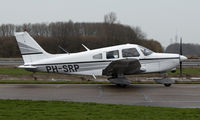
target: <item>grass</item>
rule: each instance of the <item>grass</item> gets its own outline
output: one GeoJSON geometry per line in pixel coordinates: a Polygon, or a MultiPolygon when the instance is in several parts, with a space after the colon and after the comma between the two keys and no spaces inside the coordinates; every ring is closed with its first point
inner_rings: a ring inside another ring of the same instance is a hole
{"type": "MultiPolygon", "coordinates": [[[[53,81],[37,80],[0,80],[0,84],[112,84],[111,82],[107,81],[53,81]]],[[[200,84],[200,81],[191,81],[193,82],[187,81],[178,81],[174,84],[200,84]]],[[[132,84],[158,84],[154,81],[149,81],[149,82],[147,81],[143,82],[145,81],[140,82],[142,81],[133,81],[132,84]]]]}
{"type": "Polygon", "coordinates": [[[0,67],[0,74],[13,75],[30,75],[33,73],[28,71],[27,71],[23,69],[16,68],[6,67],[0,67]]]}
{"type": "Polygon", "coordinates": [[[0,119],[3,120],[152,120],[199,120],[200,116],[200,109],[184,109],[176,108],[156,107],[135,106],[129,105],[114,105],[108,104],[86,103],[69,102],[53,101],[39,101],[19,100],[0,100],[0,119]]]}
{"type": "MultiPolygon", "coordinates": [[[[191,76],[196,75],[200,75],[200,67],[185,67],[185,69],[184,67],[182,71],[183,75],[183,76],[187,76],[190,75],[191,76]]],[[[180,69],[178,68],[175,73],[173,73],[169,72],[169,75],[179,75],[180,71],[180,69]]]]}
{"type": "Polygon", "coordinates": [[[0,80],[0,84],[108,84],[111,82],[107,81],[52,81],[38,80],[0,80]]]}
{"type": "MultiPolygon", "coordinates": [[[[22,69],[11,67],[0,67],[0,75],[8,75],[8,78],[10,75],[11,79],[13,76],[14,78],[16,77],[20,79],[16,80],[5,80],[1,79],[0,82],[0,84],[110,84],[110,82],[106,81],[95,81],[87,79],[82,80],[83,76],[66,76],[66,78],[70,80],[66,81],[64,80],[66,79],[56,81],[46,80],[30,80],[33,79],[33,73],[22,69]],[[23,75],[27,75],[25,80],[21,80],[21,76],[25,76],[23,75]],[[69,79],[74,79],[72,78],[77,78],[77,80],[72,81],[69,79]]],[[[198,67],[195,68],[191,67],[185,67],[187,68],[183,68],[183,76],[190,77],[199,77],[200,75],[200,68],[198,67]]],[[[44,77],[42,78],[49,77],[50,74],[50,76],[59,78],[60,77],[64,75],[52,73],[51,74],[38,72],[34,74],[39,78],[42,77],[44,77]],[[40,76],[37,76],[38,75],[40,76]]],[[[161,76],[158,74],[143,74],[139,75],[134,75],[130,77],[152,77],[161,76]]],[[[131,82],[134,84],[155,84],[155,82],[153,81],[148,81],[150,82],[144,81],[146,82],[136,81],[131,82]]],[[[200,84],[200,82],[196,81],[189,82],[187,81],[180,81],[175,83],[180,84],[190,84],[188,83],[196,84],[200,84]]],[[[176,73],[173,73],[169,72],[169,77],[178,77],[179,75],[179,70],[178,68],[176,73]]]]}

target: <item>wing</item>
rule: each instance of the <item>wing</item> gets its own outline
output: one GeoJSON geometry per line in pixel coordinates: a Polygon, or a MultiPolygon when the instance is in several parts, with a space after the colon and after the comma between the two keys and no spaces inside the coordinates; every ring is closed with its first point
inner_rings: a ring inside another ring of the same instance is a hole
{"type": "Polygon", "coordinates": [[[141,72],[140,67],[141,69],[141,65],[138,59],[124,59],[120,60],[112,61],[103,71],[103,75],[111,76],[122,75],[126,75],[135,74],[141,72]]]}

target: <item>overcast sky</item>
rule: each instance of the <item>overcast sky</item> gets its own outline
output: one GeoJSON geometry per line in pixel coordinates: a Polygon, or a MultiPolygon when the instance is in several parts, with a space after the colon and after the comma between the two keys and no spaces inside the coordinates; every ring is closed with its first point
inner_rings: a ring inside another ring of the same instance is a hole
{"type": "Polygon", "coordinates": [[[33,23],[52,22],[63,21],[67,21],[71,20],[75,22],[103,22],[104,15],[110,12],[116,12],[117,16],[120,23],[132,26],[138,26],[147,34],[147,38],[152,39],[158,40],[163,46],[166,46],[175,40],[175,36],[177,32],[179,37],[182,36],[184,42],[189,43],[200,43],[200,0],[0,0],[0,24],[13,23],[11,24],[33,23]]]}

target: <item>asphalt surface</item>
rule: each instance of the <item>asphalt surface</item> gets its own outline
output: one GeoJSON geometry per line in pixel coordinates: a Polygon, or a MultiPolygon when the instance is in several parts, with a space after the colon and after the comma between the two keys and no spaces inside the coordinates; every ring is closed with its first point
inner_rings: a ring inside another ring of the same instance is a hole
{"type": "Polygon", "coordinates": [[[170,87],[165,87],[159,84],[136,84],[125,88],[121,88],[114,85],[110,85],[108,84],[104,85],[100,84],[0,84],[0,99],[12,99],[35,100],[53,100],[66,101],[89,102],[105,103],[114,104],[123,104],[134,105],[157,106],[173,107],[184,108],[200,108],[200,84],[175,84],[170,87]]]}
{"type": "Polygon", "coordinates": [[[11,61],[1,60],[0,63],[0,65],[23,65],[25,63],[22,61],[11,61]]]}

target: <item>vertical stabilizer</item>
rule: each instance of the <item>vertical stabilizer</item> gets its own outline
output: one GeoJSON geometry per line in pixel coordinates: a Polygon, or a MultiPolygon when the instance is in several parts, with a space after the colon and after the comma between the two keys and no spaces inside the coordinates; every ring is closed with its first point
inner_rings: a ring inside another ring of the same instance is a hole
{"type": "Polygon", "coordinates": [[[19,48],[25,64],[34,62],[39,60],[46,59],[52,56],[50,55],[52,54],[50,54],[43,50],[37,42],[25,31],[26,32],[19,32],[15,33],[15,35],[19,48]]]}

